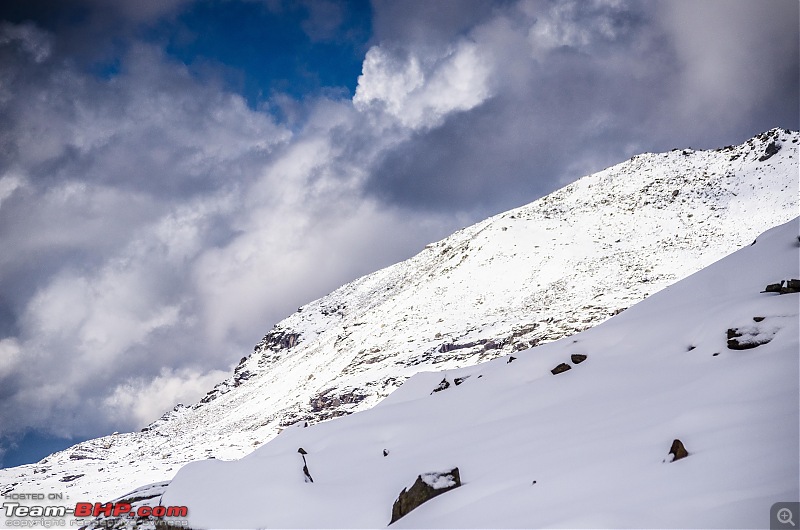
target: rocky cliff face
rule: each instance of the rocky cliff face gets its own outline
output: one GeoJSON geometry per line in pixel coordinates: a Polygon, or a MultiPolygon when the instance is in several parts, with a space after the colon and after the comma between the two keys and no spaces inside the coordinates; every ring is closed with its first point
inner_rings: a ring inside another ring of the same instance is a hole
{"type": "Polygon", "coordinates": [[[297,428],[373,406],[412,375],[420,371],[456,369],[552,341],[593,326],[663,288],[751,242],[761,231],[797,216],[798,133],[775,129],[738,145],[710,151],[674,150],[668,153],[638,155],[618,165],[579,180],[528,205],[489,218],[430,245],[413,258],[361,278],[303,307],[276,325],[236,367],[231,377],[217,384],[198,404],[179,405],[138,433],[118,434],[84,442],[34,464],[0,471],[0,491],[63,491],[92,501],[116,497],[142,484],[170,479],[182,464],[196,459],[242,457],[286,428],[297,428]]]}

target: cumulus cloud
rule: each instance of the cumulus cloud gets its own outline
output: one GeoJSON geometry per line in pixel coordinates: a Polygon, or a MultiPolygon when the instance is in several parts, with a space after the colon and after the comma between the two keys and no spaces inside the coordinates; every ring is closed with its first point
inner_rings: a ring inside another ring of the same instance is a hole
{"type": "Polygon", "coordinates": [[[202,395],[219,382],[230,375],[227,371],[212,370],[204,373],[189,369],[174,370],[165,366],[158,375],[152,378],[135,378],[118,384],[103,401],[103,405],[112,413],[112,420],[123,424],[132,420],[141,425],[148,424],[165,412],[165,404],[188,404],[196,401],[198,395],[202,395]]]}
{"type": "Polygon", "coordinates": [[[0,104],[0,115],[8,126],[3,132],[0,165],[0,233],[5,251],[0,256],[0,314],[3,318],[0,413],[0,434],[6,437],[33,427],[60,436],[96,435],[113,430],[136,429],[157,417],[177,399],[188,403],[200,398],[272,325],[305,303],[356,277],[411,255],[427,241],[445,234],[454,221],[434,215],[405,220],[402,212],[363,194],[364,166],[373,156],[371,148],[353,151],[353,144],[336,140],[361,126],[361,118],[350,101],[322,99],[312,104],[304,129],[290,130],[218,85],[201,83],[182,65],[171,61],[152,45],[133,44],[122,61],[119,73],[108,78],[95,76],[53,55],[36,62],[36,47],[25,43],[57,38],[42,31],[8,26],[0,51],[7,97],[0,104]]]}
{"type": "Polygon", "coordinates": [[[421,57],[412,52],[396,54],[377,45],[367,52],[353,101],[357,109],[363,112],[373,111],[387,115],[394,121],[410,129],[429,129],[441,124],[448,114],[472,109],[490,97],[489,79],[492,71],[475,43],[462,41],[440,54],[433,54],[421,57]]]}

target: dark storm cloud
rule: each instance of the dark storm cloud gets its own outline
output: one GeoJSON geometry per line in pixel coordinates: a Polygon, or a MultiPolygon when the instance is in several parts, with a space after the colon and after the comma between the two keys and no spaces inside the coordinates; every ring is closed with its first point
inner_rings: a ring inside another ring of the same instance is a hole
{"type": "MultiPolygon", "coordinates": [[[[386,201],[431,209],[461,209],[481,205],[484,212],[498,211],[519,204],[519,190],[529,191],[523,202],[591,171],[596,171],[637,152],[666,150],[677,146],[714,147],[738,141],[774,126],[797,128],[798,56],[797,3],[659,2],[588,1],[498,3],[452,19],[446,16],[458,11],[454,4],[403,4],[410,13],[400,17],[395,3],[375,2],[379,46],[395,57],[415,55],[421,64],[458,38],[476,44],[489,71],[491,94],[476,105],[447,117],[440,126],[416,130],[398,148],[385,152],[368,188],[386,201]],[[424,20],[431,26],[419,35],[409,21],[424,20]],[[440,27],[431,22],[447,18],[440,27]]],[[[433,74],[422,70],[420,86],[433,74]]],[[[386,70],[398,70],[389,60],[384,60],[386,70]]]]}
{"type": "Polygon", "coordinates": [[[373,0],[374,18],[374,35],[373,40],[377,43],[393,42],[432,45],[440,45],[448,43],[489,17],[499,7],[513,2],[482,0],[440,0],[436,1],[414,0],[399,2],[391,0],[373,0]]]}

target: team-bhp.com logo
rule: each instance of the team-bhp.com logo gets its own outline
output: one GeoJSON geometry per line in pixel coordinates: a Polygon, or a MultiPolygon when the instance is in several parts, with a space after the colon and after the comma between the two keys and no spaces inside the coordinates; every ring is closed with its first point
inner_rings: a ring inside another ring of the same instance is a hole
{"type": "Polygon", "coordinates": [[[78,502],[74,510],[74,517],[97,517],[101,515],[117,517],[125,516],[146,518],[151,516],[156,518],[171,517],[186,517],[188,513],[187,506],[141,506],[133,510],[131,505],[127,503],[94,503],[78,502]]]}
{"type": "MultiPolygon", "coordinates": [[[[14,518],[18,521],[28,518],[55,518],[71,516],[78,518],[98,517],[102,516],[109,517],[149,518],[160,519],[166,517],[186,517],[189,509],[185,506],[139,506],[135,508],[130,503],[120,502],[97,503],[83,502],[77,502],[74,508],[64,506],[52,505],[47,506],[39,505],[22,505],[18,502],[4,502],[2,506],[5,517],[14,518]]],[[[10,523],[12,518],[5,522],[10,523]]],[[[14,524],[14,526],[27,526],[14,524]]]]}

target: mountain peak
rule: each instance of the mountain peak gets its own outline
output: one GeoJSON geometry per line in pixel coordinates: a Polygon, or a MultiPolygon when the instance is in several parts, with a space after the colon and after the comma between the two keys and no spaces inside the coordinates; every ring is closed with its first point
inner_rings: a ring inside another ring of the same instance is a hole
{"type": "Polygon", "coordinates": [[[511,355],[588,329],[754,240],[762,231],[797,216],[798,133],[775,128],[736,146],[707,151],[681,150],[637,155],[620,164],[582,178],[534,202],[494,216],[430,244],[416,256],[348,283],[326,296],[306,304],[274,326],[228,376],[197,403],[175,408],[139,432],[114,435],[84,442],[32,465],[0,470],[0,483],[19,491],[32,487],[60,487],[68,476],[72,491],[94,499],[112,498],[142,484],[167,480],[186,462],[211,457],[222,459],[240,458],[288,428],[292,430],[374,406],[417,372],[443,369],[453,387],[459,385],[449,372],[511,355]]]}

